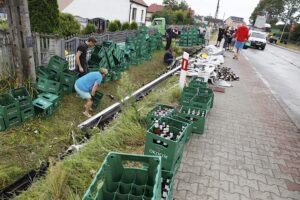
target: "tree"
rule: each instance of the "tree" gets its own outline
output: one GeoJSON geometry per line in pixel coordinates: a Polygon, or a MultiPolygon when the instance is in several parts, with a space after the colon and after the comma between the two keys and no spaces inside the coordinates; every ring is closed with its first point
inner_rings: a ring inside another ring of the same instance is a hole
{"type": "Polygon", "coordinates": [[[287,22],[291,24],[294,21],[298,21],[300,18],[300,0],[284,0],[284,11],[281,15],[281,20],[285,22],[287,22]]]}
{"type": "Polygon", "coordinates": [[[126,22],[122,24],[122,30],[129,30],[130,29],[130,25],[129,22],[126,22]]]}
{"type": "Polygon", "coordinates": [[[284,10],[284,0],[263,0],[259,2],[259,3],[252,13],[250,19],[252,22],[252,24],[254,24],[257,16],[260,15],[267,15],[267,22],[274,25],[279,19],[281,14],[284,10]]]}
{"type": "Polygon", "coordinates": [[[55,33],[56,33],[63,36],[69,36],[75,34],[79,34],[80,32],[80,23],[75,19],[73,15],[65,13],[60,13],[59,16],[59,24],[58,29],[56,29],[55,33]]]}
{"type": "Polygon", "coordinates": [[[176,24],[182,24],[184,20],[185,16],[185,14],[183,10],[179,10],[175,12],[175,20],[176,24]]]}
{"type": "Polygon", "coordinates": [[[95,28],[94,24],[90,23],[88,23],[84,29],[83,32],[83,34],[88,34],[95,33],[96,32],[96,28],[95,28]]]}
{"type": "Polygon", "coordinates": [[[179,3],[178,8],[178,9],[185,10],[187,10],[189,7],[188,3],[184,0],[183,0],[179,3]]]}
{"type": "Polygon", "coordinates": [[[31,30],[35,32],[48,33],[54,33],[57,28],[58,28],[59,24],[59,14],[58,5],[56,0],[28,0],[29,13],[30,15],[31,30]]]}
{"type": "Polygon", "coordinates": [[[138,24],[136,22],[132,22],[130,25],[130,30],[136,30],[138,28],[138,24]]]}
{"type": "Polygon", "coordinates": [[[297,41],[295,42],[300,42],[300,25],[298,24],[295,29],[291,32],[290,36],[290,40],[297,41]]]}
{"type": "Polygon", "coordinates": [[[168,8],[170,8],[174,10],[178,9],[178,1],[176,0],[163,0],[163,4],[168,8]]]}

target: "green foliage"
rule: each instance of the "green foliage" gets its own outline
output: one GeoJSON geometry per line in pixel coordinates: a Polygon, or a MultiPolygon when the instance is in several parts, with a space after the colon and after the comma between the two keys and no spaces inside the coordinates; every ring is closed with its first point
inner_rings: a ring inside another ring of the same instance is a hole
{"type": "Polygon", "coordinates": [[[194,22],[193,18],[189,17],[188,14],[188,10],[177,10],[165,9],[159,12],[154,13],[152,16],[153,19],[156,18],[162,17],[166,19],[166,24],[193,24],[194,22]]]}
{"type": "Polygon", "coordinates": [[[113,21],[109,23],[108,30],[111,32],[115,32],[119,30],[119,28],[118,24],[114,21],[113,21]]]}
{"type": "Polygon", "coordinates": [[[0,30],[8,30],[9,26],[7,21],[0,20],[0,30]]]}
{"type": "Polygon", "coordinates": [[[129,22],[126,22],[122,24],[122,30],[129,30],[130,29],[130,25],[129,22]]]}
{"type": "Polygon", "coordinates": [[[177,0],[163,0],[163,4],[168,8],[173,9],[175,10],[179,8],[178,7],[179,5],[177,0]]]}
{"type": "Polygon", "coordinates": [[[300,42],[300,25],[296,25],[298,26],[291,32],[290,36],[290,40],[297,41],[295,42],[300,42]]]}
{"type": "Polygon", "coordinates": [[[183,0],[179,3],[178,8],[178,9],[185,10],[187,10],[189,7],[188,3],[184,0],[183,0]]]}
{"type": "Polygon", "coordinates": [[[137,30],[138,28],[138,24],[136,22],[132,22],[130,25],[130,30],[137,30]]]}
{"type": "Polygon", "coordinates": [[[59,26],[57,30],[56,29],[56,33],[63,36],[67,36],[75,34],[79,34],[80,32],[80,26],[79,22],[75,19],[73,15],[65,13],[60,13],[59,16],[59,26]]]}
{"type": "Polygon", "coordinates": [[[122,25],[120,21],[118,20],[114,20],[114,21],[117,25],[118,26],[118,30],[122,30],[122,25]]]}
{"type": "Polygon", "coordinates": [[[83,30],[83,34],[88,34],[95,33],[96,32],[96,28],[95,27],[92,23],[88,23],[84,29],[83,30]]]}
{"type": "Polygon", "coordinates": [[[57,1],[37,0],[28,0],[28,5],[29,9],[31,26],[31,30],[35,32],[46,33],[54,33],[57,29],[59,25],[59,13],[57,1]]]}

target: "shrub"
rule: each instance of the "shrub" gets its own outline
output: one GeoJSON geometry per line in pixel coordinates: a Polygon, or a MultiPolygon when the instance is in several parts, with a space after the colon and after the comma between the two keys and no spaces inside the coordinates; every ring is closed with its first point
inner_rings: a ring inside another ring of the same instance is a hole
{"type": "Polygon", "coordinates": [[[92,23],[88,23],[84,29],[83,30],[83,34],[88,34],[95,33],[96,32],[96,28],[95,27],[92,23]]]}
{"type": "Polygon", "coordinates": [[[136,22],[132,22],[130,25],[130,29],[132,30],[136,30],[138,28],[138,24],[136,22]]]}
{"type": "Polygon", "coordinates": [[[129,30],[130,28],[130,24],[128,22],[124,22],[126,23],[123,23],[122,28],[122,30],[129,30]]]}
{"type": "Polygon", "coordinates": [[[113,21],[109,23],[108,29],[110,32],[114,32],[118,31],[118,24],[114,21],[113,21]]]}

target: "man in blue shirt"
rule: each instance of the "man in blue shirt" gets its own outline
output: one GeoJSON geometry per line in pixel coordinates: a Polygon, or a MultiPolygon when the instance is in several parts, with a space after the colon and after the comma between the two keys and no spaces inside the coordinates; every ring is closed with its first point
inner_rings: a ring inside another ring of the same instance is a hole
{"type": "Polygon", "coordinates": [[[93,104],[92,98],[95,94],[99,85],[101,84],[102,80],[108,72],[107,69],[103,68],[100,68],[99,72],[91,72],[83,76],[76,81],[74,86],[76,91],[80,97],[87,100],[87,101],[84,107],[85,107],[85,111],[83,113],[85,116],[90,117],[89,111],[91,110],[92,102],[93,104]]]}

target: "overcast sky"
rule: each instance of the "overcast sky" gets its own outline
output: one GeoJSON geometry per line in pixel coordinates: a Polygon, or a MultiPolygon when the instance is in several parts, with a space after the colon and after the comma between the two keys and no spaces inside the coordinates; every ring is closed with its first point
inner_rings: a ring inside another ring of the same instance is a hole
{"type": "MultiPolygon", "coordinates": [[[[258,4],[259,0],[220,0],[220,5],[218,18],[223,19],[224,13],[225,13],[224,21],[227,17],[232,16],[243,17],[248,24],[249,22],[249,18],[252,12],[256,6],[258,4]]],[[[215,14],[217,2],[219,0],[186,0],[193,10],[195,10],[196,14],[203,15],[205,16],[210,15],[214,16],[215,14]]],[[[162,4],[163,0],[143,0],[149,5],[153,3],[162,4]]]]}

